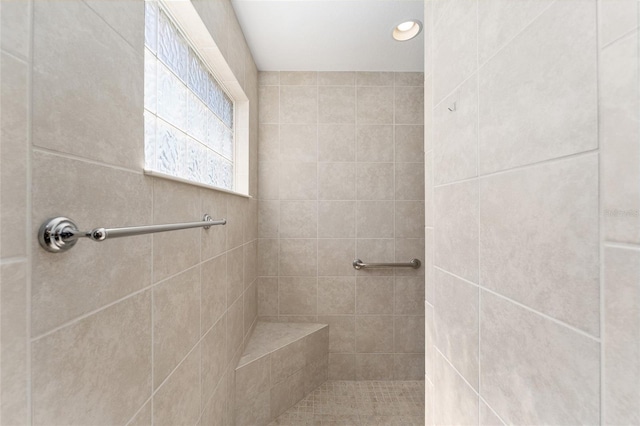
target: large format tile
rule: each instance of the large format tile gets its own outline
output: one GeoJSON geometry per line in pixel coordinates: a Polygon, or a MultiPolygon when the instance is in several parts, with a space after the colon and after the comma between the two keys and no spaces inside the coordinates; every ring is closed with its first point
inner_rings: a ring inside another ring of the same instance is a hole
{"type": "Polygon", "coordinates": [[[604,374],[603,393],[605,424],[640,424],[640,409],[638,403],[640,399],[640,322],[640,250],[606,247],[605,252],[604,314],[605,326],[604,353],[604,374]]]}
{"type": "MultiPolygon", "coordinates": [[[[3,113],[0,118],[1,127],[0,136],[3,142],[0,146],[0,194],[2,201],[0,208],[0,257],[25,256],[27,251],[26,237],[27,217],[27,167],[29,122],[28,121],[28,65],[3,52],[1,58],[0,107],[3,113]]],[[[4,43],[5,8],[16,12],[21,9],[20,2],[3,2],[2,7],[2,21],[3,47],[4,43]]]]}
{"type": "MultiPolygon", "coordinates": [[[[33,145],[137,170],[141,170],[144,163],[143,139],[143,81],[144,73],[142,48],[135,50],[84,2],[34,2],[33,66],[33,145]]],[[[138,19],[143,20],[142,8],[138,19]]]]}
{"type": "Polygon", "coordinates": [[[192,348],[200,338],[200,267],[196,267],[182,273],[154,287],[153,292],[154,382],[154,388],[157,388],[192,348]]]}
{"type": "Polygon", "coordinates": [[[480,243],[481,259],[480,284],[508,297],[595,335],[599,334],[599,276],[598,261],[599,255],[597,230],[598,226],[598,157],[594,153],[480,179],[480,243]]]}
{"type": "Polygon", "coordinates": [[[595,1],[567,0],[554,3],[531,25],[480,69],[479,82],[479,173],[484,174],[590,150],[597,148],[597,98],[595,1]]]}
{"type": "Polygon", "coordinates": [[[474,75],[442,102],[433,112],[433,140],[434,146],[433,159],[434,167],[433,178],[436,185],[453,182],[477,176],[478,142],[478,98],[477,75],[474,75]]]}
{"type": "Polygon", "coordinates": [[[436,268],[435,273],[435,301],[437,307],[434,311],[435,343],[441,352],[475,390],[479,391],[478,375],[479,365],[478,343],[479,335],[479,292],[478,288],[436,268]]]}
{"type": "Polygon", "coordinates": [[[509,424],[599,424],[599,387],[600,347],[598,342],[522,308],[504,299],[486,292],[481,293],[481,337],[480,347],[482,395],[485,400],[509,424]]]}
{"type": "Polygon", "coordinates": [[[435,218],[436,227],[434,231],[435,245],[434,264],[454,274],[476,283],[478,279],[478,180],[473,180],[444,186],[436,188],[434,192],[435,218]]]}
{"type": "Polygon", "coordinates": [[[139,24],[144,17],[145,11],[144,2],[140,1],[119,0],[106,2],[98,0],[86,0],[85,3],[99,15],[115,31],[130,44],[133,49],[140,52],[144,45],[144,26],[139,24]]]}
{"type": "Polygon", "coordinates": [[[607,240],[634,243],[640,243],[640,164],[640,141],[639,112],[640,108],[639,33],[635,32],[600,52],[600,84],[599,88],[600,114],[599,132],[602,154],[602,187],[604,214],[604,236],[607,240]]]}
{"type": "Polygon", "coordinates": [[[434,84],[433,97],[434,106],[436,105],[477,69],[477,1],[472,2],[456,0],[450,2],[447,11],[434,29],[433,42],[433,80],[434,84]]]}
{"type": "Polygon", "coordinates": [[[439,352],[435,353],[435,366],[434,425],[474,425],[478,424],[479,407],[478,409],[479,399],[477,393],[470,387],[439,352]]]}
{"type": "Polygon", "coordinates": [[[36,341],[32,345],[32,393],[33,425],[67,424],[89,424],[96,425],[125,424],[151,395],[151,295],[148,291],[132,297],[67,327],[36,341]]]}
{"type": "Polygon", "coordinates": [[[32,1],[7,1],[2,3],[2,10],[0,20],[0,37],[2,50],[8,51],[15,55],[27,58],[29,53],[29,33],[31,29],[31,15],[32,1]]]}
{"type": "Polygon", "coordinates": [[[640,26],[640,21],[638,20],[639,8],[639,3],[635,0],[607,0],[598,2],[598,6],[599,42],[600,46],[605,46],[613,42],[630,31],[640,26]]]}
{"type": "Polygon", "coordinates": [[[27,300],[27,262],[8,263],[0,265],[0,291],[2,295],[0,308],[1,316],[0,320],[2,369],[0,371],[0,379],[2,383],[0,413],[5,424],[26,424],[28,420],[28,370],[27,361],[28,357],[27,300]]]}
{"type": "Polygon", "coordinates": [[[478,58],[481,65],[508,43],[529,24],[537,18],[539,14],[552,4],[554,0],[528,0],[520,1],[500,0],[478,1],[478,58]]]}
{"type": "MultiPolygon", "coordinates": [[[[32,333],[36,336],[71,319],[105,305],[151,284],[151,235],[121,239],[107,240],[103,242],[79,241],[71,251],[61,254],[48,253],[37,245],[37,240],[33,238],[32,333]],[[80,265],[92,265],[90,276],[77,273],[80,265]]],[[[150,179],[140,175],[45,153],[35,152],[33,158],[33,230],[38,229],[46,219],[60,215],[68,216],[75,221],[80,230],[89,230],[95,227],[113,227],[143,225],[151,223],[152,189],[150,179]]]]}

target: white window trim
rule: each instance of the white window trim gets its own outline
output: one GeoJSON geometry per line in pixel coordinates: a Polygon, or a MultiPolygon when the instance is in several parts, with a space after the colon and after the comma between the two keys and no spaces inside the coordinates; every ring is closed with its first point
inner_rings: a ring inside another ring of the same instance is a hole
{"type": "Polygon", "coordinates": [[[188,43],[195,47],[201,59],[234,102],[234,145],[234,191],[185,179],[150,170],[144,169],[144,174],[177,181],[250,198],[249,188],[249,100],[243,89],[205,25],[197,11],[190,0],[158,0],[187,39],[188,43]]]}

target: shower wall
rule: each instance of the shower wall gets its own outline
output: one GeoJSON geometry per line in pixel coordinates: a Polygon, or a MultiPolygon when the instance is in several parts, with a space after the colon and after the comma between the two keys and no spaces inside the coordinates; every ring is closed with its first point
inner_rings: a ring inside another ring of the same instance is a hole
{"type": "Polygon", "coordinates": [[[424,269],[353,270],[352,263],[356,257],[368,262],[405,262],[424,253],[423,114],[423,73],[357,72],[260,72],[259,77],[260,121],[259,160],[259,187],[258,294],[259,318],[269,321],[294,321],[327,323],[330,327],[329,379],[338,380],[390,380],[422,379],[424,372],[424,269]]]}
{"type": "MultiPolygon", "coordinates": [[[[2,89],[1,276],[2,424],[40,424],[222,424],[233,409],[234,367],[256,317],[257,200],[143,175],[144,1],[2,1],[2,89]],[[102,243],[81,240],[71,252],[48,254],[37,245],[36,230],[45,219],[59,215],[69,216],[83,229],[100,226],[124,226],[199,220],[204,212],[229,220],[227,226],[109,240],[102,243]]],[[[251,194],[257,196],[257,71],[229,1],[193,1],[254,107],[251,119],[251,194]]]]}
{"type": "Polygon", "coordinates": [[[427,424],[638,424],[640,401],[640,321],[640,144],[638,128],[638,1],[578,0],[524,2],[451,0],[426,2],[426,106],[425,141],[427,253],[433,253],[434,266],[426,275],[426,332],[427,424]]]}

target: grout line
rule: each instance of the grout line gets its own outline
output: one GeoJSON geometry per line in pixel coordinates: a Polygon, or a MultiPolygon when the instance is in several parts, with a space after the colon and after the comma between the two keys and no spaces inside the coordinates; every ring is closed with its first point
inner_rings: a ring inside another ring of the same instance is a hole
{"type": "MultiPolygon", "coordinates": [[[[640,25],[639,25],[635,27],[622,34],[613,40],[599,47],[599,51],[603,51],[608,48],[620,41],[628,37],[634,35],[638,35],[636,34],[640,29],[640,25]]],[[[596,31],[599,33],[598,29],[596,31]]]]}
{"type": "Polygon", "coordinates": [[[600,57],[601,51],[606,47],[598,48],[601,35],[600,29],[601,13],[600,6],[603,2],[599,0],[595,4],[596,10],[596,98],[596,110],[598,114],[596,133],[598,140],[599,159],[598,164],[598,207],[599,213],[598,217],[599,265],[599,323],[600,343],[599,354],[600,358],[599,385],[599,418],[600,424],[605,424],[604,420],[606,417],[606,405],[604,400],[606,377],[606,356],[605,352],[606,338],[605,332],[606,328],[605,319],[605,300],[604,259],[605,247],[603,239],[604,235],[604,216],[603,189],[602,184],[604,175],[603,150],[602,141],[600,135],[600,123],[601,115],[600,106],[598,102],[600,95],[600,81],[601,77],[600,68],[600,57]]]}
{"type": "Polygon", "coordinates": [[[472,282],[464,278],[454,274],[439,267],[434,265],[434,268],[439,270],[464,282],[473,286],[480,287],[484,291],[516,305],[530,312],[538,315],[557,324],[565,327],[589,339],[599,343],[601,339],[586,332],[572,325],[550,316],[549,315],[535,309],[527,306],[522,303],[508,297],[488,288],[472,282]]]}
{"type": "MultiPolygon", "coordinates": [[[[27,240],[28,242],[33,234],[33,204],[31,187],[33,189],[33,92],[34,24],[35,19],[34,2],[30,1],[28,6],[29,22],[29,61],[27,69],[27,109],[28,113],[27,122],[27,153],[26,157],[27,177],[26,206],[27,210],[26,225],[27,240]]],[[[26,323],[25,337],[26,355],[26,363],[27,375],[26,379],[27,403],[27,424],[32,424],[34,415],[32,391],[33,387],[32,362],[32,346],[31,342],[32,334],[32,319],[31,315],[32,311],[33,255],[33,244],[27,244],[26,252],[27,258],[26,285],[26,323]]]]}
{"type": "Polygon", "coordinates": [[[636,251],[640,250],[640,245],[635,244],[631,243],[615,242],[605,241],[603,233],[601,229],[601,232],[603,236],[602,240],[602,244],[604,247],[613,248],[632,250],[636,251]]]}
{"type": "Polygon", "coordinates": [[[42,153],[56,156],[71,160],[79,161],[100,167],[112,169],[123,172],[139,175],[145,175],[141,168],[135,169],[131,169],[124,167],[107,163],[92,159],[76,155],[38,146],[33,146],[33,153],[42,153]]]}
{"type": "Polygon", "coordinates": [[[543,160],[532,163],[516,166],[510,168],[489,173],[442,184],[434,185],[434,188],[440,188],[461,183],[469,182],[475,180],[481,180],[486,179],[500,175],[523,170],[554,163],[560,162],[574,158],[596,154],[600,151],[598,148],[588,150],[579,152],[558,157],[543,160]]]}
{"type": "Polygon", "coordinates": [[[15,264],[23,262],[28,263],[29,261],[29,255],[28,252],[25,256],[9,257],[0,259],[0,265],[8,265],[15,264]]]}
{"type": "Polygon", "coordinates": [[[480,396],[476,390],[467,380],[460,372],[443,353],[436,347],[435,349],[436,353],[440,355],[446,362],[455,372],[465,383],[469,388],[472,391],[480,398],[480,396]]]}

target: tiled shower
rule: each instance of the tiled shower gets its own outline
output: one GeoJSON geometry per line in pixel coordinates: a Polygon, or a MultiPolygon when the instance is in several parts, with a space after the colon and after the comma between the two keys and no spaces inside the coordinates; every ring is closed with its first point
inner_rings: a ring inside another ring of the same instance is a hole
{"type": "MultiPolygon", "coordinates": [[[[259,321],[329,324],[328,357],[314,359],[315,378],[327,379],[276,420],[281,424],[422,424],[423,404],[425,425],[592,424],[631,425],[640,423],[640,47],[640,5],[637,0],[424,0],[424,72],[359,71],[259,71],[230,0],[190,0],[250,104],[248,119],[248,196],[144,175],[144,2],[140,0],[1,0],[0,5],[1,70],[0,223],[0,423],[4,425],[232,425],[237,418],[236,368],[259,321]],[[82,241],[75,250],[57,256],[43,251],[37,241],[38,227],[49,216],[68,215],[84,228],[101,225],[129,226],[199,220],[204,213],[228,220],[224,226],[100,242],[82,241]],[[366,262],[403,262],[419,258],[423,267],[355,271],[351,264],[357,257],[366,262]]],[[[268,394],[267,409],[283,402],[268,394]]]]}

